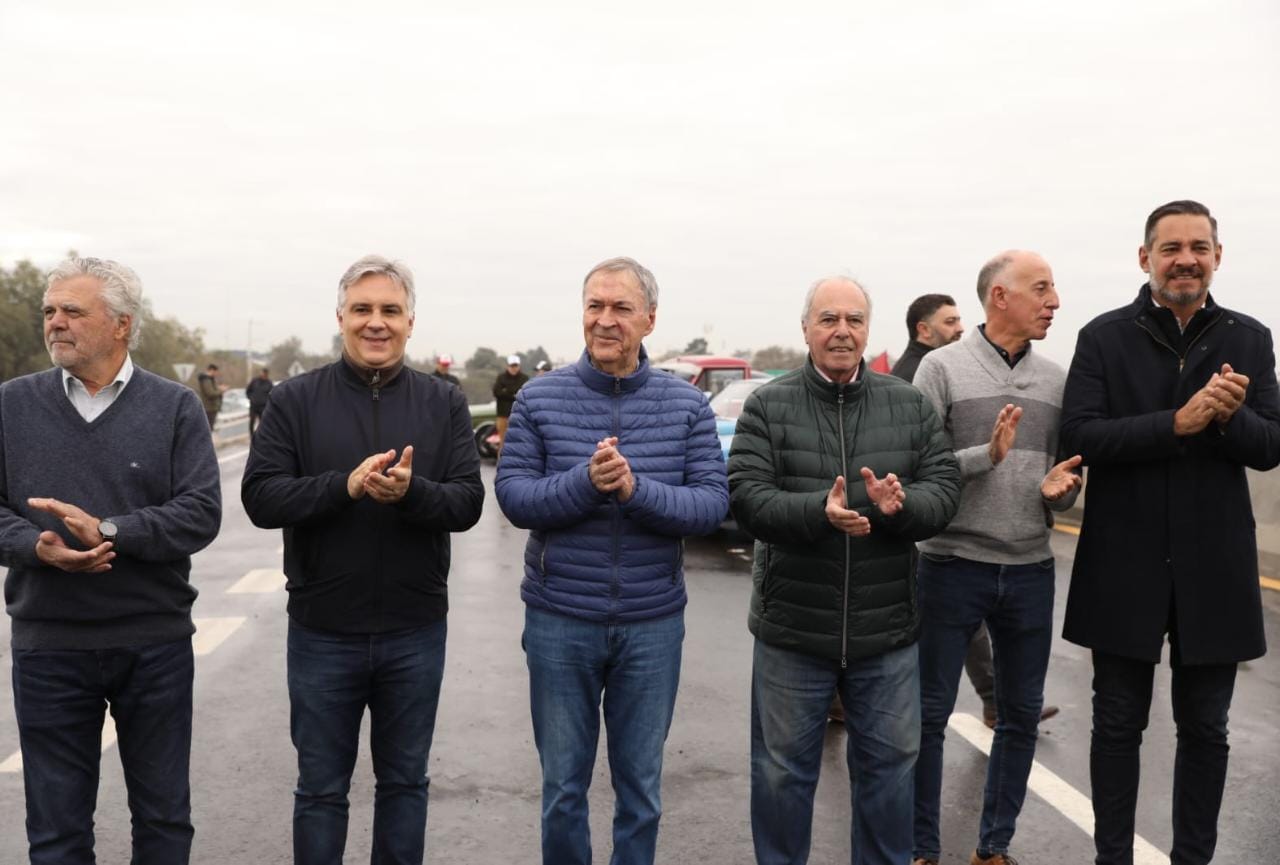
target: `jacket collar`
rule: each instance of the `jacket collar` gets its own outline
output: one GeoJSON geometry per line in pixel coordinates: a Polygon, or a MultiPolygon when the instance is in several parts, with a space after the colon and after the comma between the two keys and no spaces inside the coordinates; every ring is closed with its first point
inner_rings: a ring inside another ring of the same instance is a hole
{"type": "Polygon", "coordinates": [[[869,373],[865,356],[860,362],[857,376],[855,380],[846,384],[840,384],[830,381],[817,370],[810,355],[806,359],[802,374],[806,389],[817,398],[830,403],[837,403],[842,394],[846,403],[860,400],[865,389],[865,384],[869,373]]]}
{"type": "Polygon", "coordinates": [[[646,349],[641,345],[639,355],[639,364],[636,370],[627,376],[620,378],[600,370],[593,366],[588,352],[584,349],[577,363],[577,370],[580,378],[590,389],[603,393],[638,391],[645,383],[651,372],[650,366],[646,349]]]}
{"type": "Polygon", "coordinates": [[[344,351],[341,358],[340,363],[345,378],[369,388],[385,388],[397,379],[404,366],[403,357],[391,367],[378,369],[367,368],[357,363],[344,351]]]}
{"type": "MultiPolygon", "coordinates": [[[[1149,314],[1159,308],[1163,308],[1154,301],[1149,281],[1141,287],[1131,307],[1135,319],[1146,313],[1149,314]]],[[[1211,317],[1216,317],[1221,311],[1210,291],[1207,295],[1204,306],[1194,314],[1192,320],[1203,313],[1211,317]]],[[[1190,320],[1187,327],[1190,327],[1190,320]]]]}

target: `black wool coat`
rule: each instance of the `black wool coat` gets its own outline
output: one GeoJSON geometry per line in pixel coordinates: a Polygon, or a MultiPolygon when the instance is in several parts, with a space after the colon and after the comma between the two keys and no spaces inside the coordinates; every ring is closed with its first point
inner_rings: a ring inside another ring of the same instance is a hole
{"type": "Polygon", "coordinates": [[[1183,664],[1233,663],[1265,654],[1255,528],[1245,467],[1266,471],[1280,463],[1280,405],[1272,334],[1261,322],[1208,301],[1184,349],[1174,345],[1157,321],[1149,286],[1144,286],[1132,304],[1099,316],[1081,330],[1065,387],[1060,443],[1066,454],[1082,454],[1087,471],[1086,505],[1067,603],[1064,637],[1075,644],[1129,658],[1159,662],[1165,633],[1169,632],[1183,664]],[[1245,402],[1224,427],[1213,421],[1205,431],[1184,438],[1173,435],[1173,414],[1226,363],[1250,379],[1245,402]]]}

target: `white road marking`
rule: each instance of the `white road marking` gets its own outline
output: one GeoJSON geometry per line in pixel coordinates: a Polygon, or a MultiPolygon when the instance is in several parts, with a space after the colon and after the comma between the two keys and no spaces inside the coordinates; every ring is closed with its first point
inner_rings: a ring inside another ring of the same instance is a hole
{"type": "MultiPolygon", "coordinates": [[[[222,617],[220,618],[193,618],[197,631],[192,640],[193,651],[196,656],[208,655],[245,622],[245,617],[222,617]]],[[[117,741],[117,734],[114,722],[108,711],[104,717],[102,736],[102,752],[107,750],[117,741]]],[[[20,749],[0,763],[0,773],[12,774],[21,772],[23,765],[20,749]]]]}
{"type": "Polygon", "coordinates": [[[271,593],[279,590],[286,585],[286,575],[278,569],[255,569],[248,572],[226,591],[230,594],[253,593],[271,593]]]}
{"type": "MultiPolygon", "coordinates": [[[[1064,780],[1038,762],[1033,762],[1028,788],[1053,807],[1092,838],[1094,827],[1093,812],[1091,800],[1064,780]]],[[[947,726],[989,757],[994,733],[976,716],[965,713],[953,713],[947,726]]],[[[1134,865],[1170,865],[1170,859],[1138,834],[1134,836],[1134,865]]]]}
{"type": "Polygon", "coordinates": [[[248,448],[219,458],[218,461],[219,465],[233,461],[247,455],[249,452],[248,448]]]}
{"type": "Polygon", "coordinates": [[[211,653],[244,623],[245,617],[212,617],[208,618],[193,618],[197,630],[192,640],[194,655],[198,657],[205,656],[211,653]]]}
{"type": "MultiPolygon", "coordinates": [[[[117,740],[117,731],[112,717],[108,711],[104,716],[101,745],[101,749],[104,754],[117,740]]],[[[23,766],[21,750],[15,752],[2,763],[0,763],[0,773],[21,773],[23,766]]]]}

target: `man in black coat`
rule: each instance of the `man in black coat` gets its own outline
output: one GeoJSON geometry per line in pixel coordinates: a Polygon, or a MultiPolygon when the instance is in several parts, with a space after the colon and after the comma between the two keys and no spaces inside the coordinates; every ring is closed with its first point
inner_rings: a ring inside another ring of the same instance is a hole
{"type": "Polygon", "coordinates": [[[1222,255],[1215,218],[1197,201],[1175,201],[1156,209],[1148,218],[1138,263],[1150,278],[1133,303],[1099,316],[1081,330],[1064,392],[1061,445],[1065,452],[1081,454],[1088,469],[1087,503],[1069,591],[1064,638],[1093,650],[1093,726],[1090,761],[1098,865],[1132,862],[1140,745],[1150,706],[1154,667],[1160,661],[1166,632],[1171,646],[1173,712],[1178,740],[1174,772],[1172,861],[1189,865],[1212,860],[1227,763],[1227,718],[1238,664],[1265,654],[1255,532],[1245,467],[1266,471],[1280,463],[1280,406],[1272,334],[1256,320],[1218,305],[1207,292],[1222,255]]]}
{"type": "Polygon", "coordinates": [[[246,385],[246,395],[249,401],[249,433],[252,440],[268,403],[270,393],[274,386],[269,374],[269,369],[264,367],[257,376],[246,385]]]}

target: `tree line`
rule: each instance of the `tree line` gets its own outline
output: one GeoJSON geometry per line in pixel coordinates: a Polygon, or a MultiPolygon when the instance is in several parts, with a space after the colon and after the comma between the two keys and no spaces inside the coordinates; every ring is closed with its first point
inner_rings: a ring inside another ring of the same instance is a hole
{"type": "MultiPolygon", "coordinates": [[[[284,379],[296,362],[304,371],[334,361],[341,353],[341,336],[335,333],[329,352],[311,353],[304,351],[300,337],[292,336],[249,358],[244,350],[209,348],[202,328],[189,328],[173,317],[158,317],[144,300],[143,319],[139,345],[130,352],[136,365],[173,380],[180,380],[174,364],[193,364],[197,372],[210,362],[218,364],[223,382],[235,387],[244,384],[265,364],[274,380],[284,379]]],[[[25,259],[8,268],[0,265],[0,381],[50,368],[50,360],[44,344],[42,304],[46,283],[45,272],[25,259]]],[[[470,404],[489,402],[493,380],[505,367],[506,355],[481,345],[457,370],[470,404]]],[[[795,368],[803,362],[805,353],[780,346],[771,346],[756,352],[737,352],[759,370],[779,370],[795,368]]],[[[538,362],[551,359],[540,344],[520,352],[523,371],[531,376],[538,362]]],[[[664,356],[707,353],[706,339],[695,338],[679,351],[664,356]]],[[[435,369],[435,358],[406,358],[407,364],[416,369],[428,371],[435,369]]],[[[194,374],[186,383],[194,384],[194,374]]]]}

